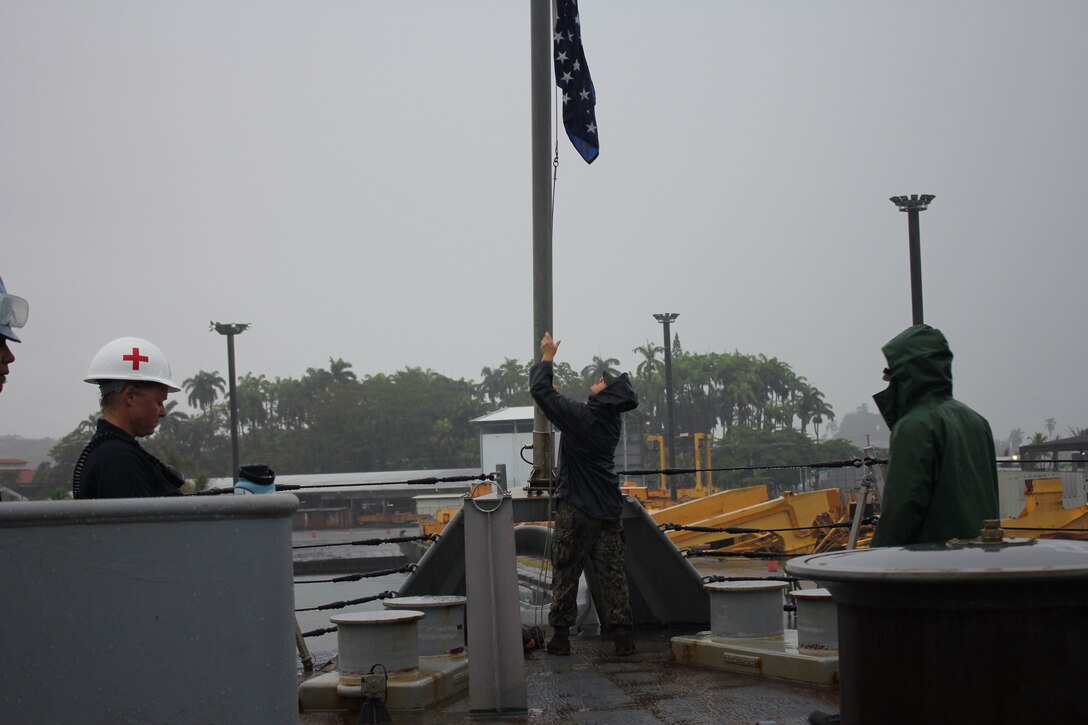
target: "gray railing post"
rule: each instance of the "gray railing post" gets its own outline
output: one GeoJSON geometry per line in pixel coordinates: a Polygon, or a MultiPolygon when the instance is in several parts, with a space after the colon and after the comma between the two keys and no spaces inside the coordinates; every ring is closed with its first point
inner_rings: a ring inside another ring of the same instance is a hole
{"type": "Polygon", "coordinates": [[[463,506],[468,634],[470,712],[511,714],[528,712],[516,566],[512,498],[508,493],[495,497],[466,498],[463,506]]]}

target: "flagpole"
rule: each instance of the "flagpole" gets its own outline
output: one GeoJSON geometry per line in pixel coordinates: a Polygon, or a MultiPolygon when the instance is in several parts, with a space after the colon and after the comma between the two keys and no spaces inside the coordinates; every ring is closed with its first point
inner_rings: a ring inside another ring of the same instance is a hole
{"type": "MultiPolygon", "coordinates": [[[[553,332],[552,218],[552,194],[550,177],[551,106],[552,84],[552,13],[551,0],[530,0],[531,64],[531,119],[533,250],[533,340],[534,360],[540,362],[539,341],[546,332],[553,332]]],[[[554,489],[554,434],[550,423],[537,405],[534,411],[533,468],[528,481],[531,493],[554,489]]]]}

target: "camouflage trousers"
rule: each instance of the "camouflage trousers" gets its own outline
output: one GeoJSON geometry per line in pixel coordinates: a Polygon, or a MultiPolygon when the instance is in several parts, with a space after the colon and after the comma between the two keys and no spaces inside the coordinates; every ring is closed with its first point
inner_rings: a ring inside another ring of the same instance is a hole
{"type": "Polygon", "coordinates": [[[611,627],[632,627],[632,616],[624,564],[625,540],[621,521],[609,521],[592,518],[573,505],[559,499],[557,503],[556,524],[552,547],[553,580],[549,624],[553,627],[573,627],[577,617],[577,597],[579,578],[587,564],[591,565],[600,585],[600,600],[596,602],[604,625],[611,627]]]}

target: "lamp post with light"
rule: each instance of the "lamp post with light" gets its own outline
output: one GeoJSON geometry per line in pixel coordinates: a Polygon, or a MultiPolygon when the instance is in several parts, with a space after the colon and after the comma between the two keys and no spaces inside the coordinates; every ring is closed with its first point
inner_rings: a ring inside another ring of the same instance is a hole
{"type": "MultiPolygon", "coordinates": [[[[674,435],[674,418],[672,380],[672,363],[670,325],[678,317],[678,313],[656,313],[652,316],[663,325],[664,336],[666,415],[666,435],[668,468],[675,468],[674,435]]],[[[670,497],[673,501],[677,500],[677,488],[675,478],[669,478],[670,497]]]]}
{"type": "Polygon", "coordinates": [[[211,322],[209,329],[227,337],[230,410],[231,442],[232,452],[232,479],[234,483],[238,482],[238,473],[240,466],[238,434],[238,407],[236,381],[234,342],[234,337],[250,327],[249,323],[223,323],[211,322]]]}
{"type": "Polygon", "coordinates": [[[896,196],[890,197],[890,201],[896,205],[900,211],[908,214],[909,244],[912,310],[913,325],[923,324],[923,311],[920,255],[919,212],[925,210],[936,196],[927,194],[908,196],[896,196]]]}

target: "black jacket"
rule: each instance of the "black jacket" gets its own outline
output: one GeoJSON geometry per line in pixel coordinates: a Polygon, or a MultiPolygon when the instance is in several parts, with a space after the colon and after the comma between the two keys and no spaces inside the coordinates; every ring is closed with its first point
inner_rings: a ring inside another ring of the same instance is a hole
{"type": "Polygon", "coordinates": [[[585,404],[563,396],[553,389],[553,367],[551,362],[539,362],[530,369],[530,393],[544,414],[562,434],[560,438],[556,496],[573,505],[591,517],[604,520],[618,520],[622,512],[623,502],[614,468],[614,457],[622,429],[621,414],[638,406],[638,398],[625,373],[597,395],[591,396],[585,404]]]}
{"type": "Polygon", "coordinates": [[[80,498],[90,499],[159,497],[181,495],[179,488],[184,482],[171,472],[156,458],[142,448],[134,438],[121,429],[104,420],[99,418],[95,436],[75,474],[79,479],[80,498]]]}

